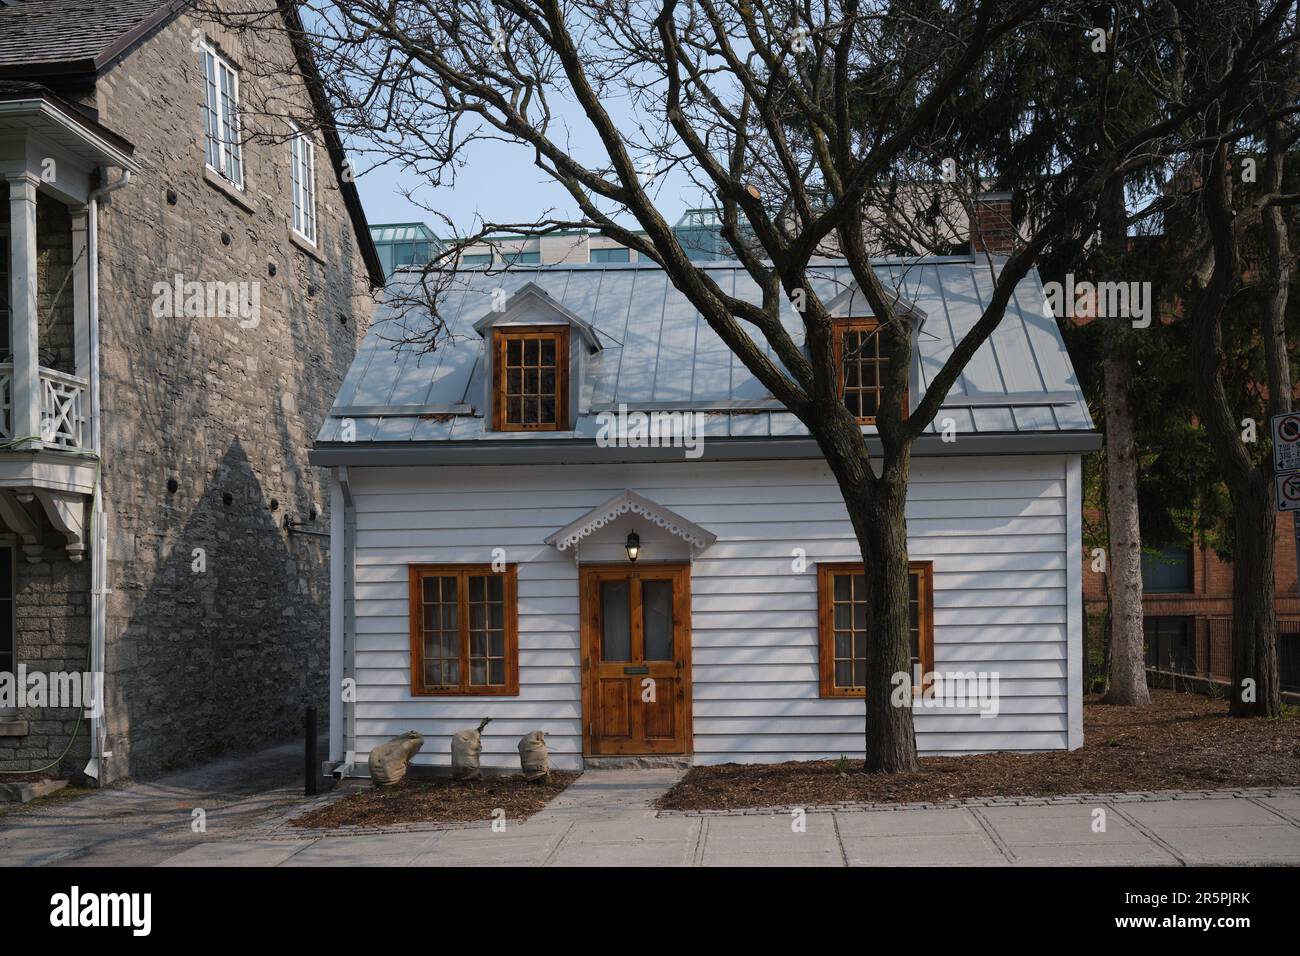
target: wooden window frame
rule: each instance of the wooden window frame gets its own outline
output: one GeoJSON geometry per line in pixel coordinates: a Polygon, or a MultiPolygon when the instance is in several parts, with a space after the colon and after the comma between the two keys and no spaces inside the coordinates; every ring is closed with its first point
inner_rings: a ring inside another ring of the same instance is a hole
{"type": "Polygon", "coordinates": [[[519,692],[518,637],[517,564],[508,564],[504,571],[498,572],[489,564],[421,564],[408,566],[409,591],[410,683],[412,696],[517,696],[519,692]],[[459,647],[460,653],[460,684],[456,687],[429,687],[424,684],[423,625],[422,581],[425,577],[457,577],[459,647]],[[500,685],[470,685],[469,647],[468,579],[474,576],[495,576],[503,578],[503,600],[505,611],[505,683],[500,685]]]}
{"type": "MultiPolygon", "coordinates": [[[[822,698],[860,698],[864,696],[864,689],[835,686],[834,663],[833,580],[838,574],[862,574],[865,566],[860,562],[820,562],[818,566],[818,623],[819,693],[822,698]]],[[[922,679],[934,670],[933,629],[933,561],[910,561],[908,567],[909,575],[918,575],[918,626],[922,673],[922,679]]],[[[913,695],[919,695],[922,689],[919,683],[913,686],[913,695]]]]}
{"type": "MultiPolygon", "coordinates": [[[[832,348],[837,384],[840,400],[844,402],[845,384],[843,342],[845,334],[851,331],[870,331],[879,329],[880,323],[873,317],[841,317],[832,320],[832,348]]],[[[908,416],[910,381],[905,384],[901,401],[903,416],[908,416]]],[[[877,416],[854,416],[859,425],[873,425],[877,423],[877,416]]],[[[880,376],[881,368],[878,362],[877,372],[880,394],[880,402],[883,403],[885,386],[880,376]]]]}
{"type": "Polygon", "coordinates": [[[501,326],[493,330],[494,365],[493,424],[494,431],[511,432],[570,431],[568,402],[570,352],[569,327],[565,325],[501,326]],[[556,419],[554,423],[536,424],[508,423],[506,413],[506,349],[511,340],[554,338],[556,346],[556,419]]]}

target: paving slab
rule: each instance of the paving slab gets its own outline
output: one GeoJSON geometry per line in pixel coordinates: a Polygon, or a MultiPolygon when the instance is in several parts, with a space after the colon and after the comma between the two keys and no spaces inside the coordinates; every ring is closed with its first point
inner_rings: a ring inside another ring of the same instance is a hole
{"type": "Polygon", "coordinates": [[[835,815],[841,838],[864,836],[909,836],[981,833],[982,829],[968,809],[942,809],[924,810],[874,811],[838,811],[835,815]]]}
{"type": "Polygon", "coordinates": [[[1139,842],[1100,842],[1092,844],[1050,844],[1015,846],[1013,850],[1018,865],[1050,866],[1178,866],[1181,862],[1178,858],[1151,841],[1139,842]]]}
{"type": "Polygon", "coordinates": [[[566,842],[550,858],[545,865],[556,867],[685,867],[693,864],[696,848],[696,841],[644,841],[617,843],[613,842],[566,842]]]}
{"type": "Polygon", "coordinates": [[[1124,805],[1124,812],[1145,826],[1178,827],[1264,826],[1273,826],[1281,822],[1277,817],[1264,808],[1247,799],[1225,800],[1171,800],[1124,805]]]}
{"type": "Polygon", "coordinates": [[[1258,802],[1265,805],[1273,810],[1281,813],[1300,826],[1300,797],[1271,797],[1269,798],[1260,798],[1258,802]]]}
{"type": "Polygon", "coordinates": [[[295,854],[308,848],[310,844],[282,841],[241,841],[229,840],[202,844],[185,851],[158,864],[165,867],[272,867],[282,864],[295,854]]]}
{"type": "Polygon", "coordinates": [[[1008,861],[987,834],[981,833],[952,833],[935,835],[915,834],[888,836],[848,836],[843,839],[844,852],[849,866],[1006,866],[1008,861]]]}
{"type": "MultiPolygon", "coordinates": [[[[981,808],[980,814],[995,830],[1004,843],[1013,848],[1035,845],[1053,845],[1140,844],[1148,842],[1141,832],[1106,805],[1079,804],[1075,805],[1052,805],[1033,807],[997,807],[981,808]],[[1093,832],[1094,810],[1099,808],[1106,811],[1105,832],[1093,832]]],[[[1125,805],[1126,813],[1131,805],[1125,805]]]]}
{"type": "Polygon", "coordinates": [[[323,866],[339,865],[365,867],[403,866],[412,865],[442,834],[432,833],[413,833],[323,837],[284,860],[280,865],[288,867],[323,866]]]}
{"type": "Polygon", "coordinates": [[[832,814],[826,813],[807,814],[804,820],[807,829],[799,833],[792,829],[793,816],[787,812],[773,815],[710,818],[703,837],[702,865],[736,866],[781,865],[798,866],[821,865],[842,866],[843,857],[832,814]]]}
{"type": "Polygon", "coordinates": [[[630,816],[626,819],[595,821],[576,826],[566,840],[566,844],[583,845],[583,844],[669,842],[697,842],[703,822],[698,818],[672,817],[661,818],[630,816]]]}
{"type": "Polygon", "coordinates": [[[446,831],[440,834],[410,862],[410,866],[539,866],[547,859],[567,832],[568,827],[546,826],[530,826],[530,821],[503,832],[493,831],[488,827],[446,831]]]}
{"type": "Polygon", "coordinates": [[[685,774],[685,770],[678,768],[649,768],[645,769],[604,769],[585,772],[532,819],[541,822],[560,820],[618,820],[630,815],[654,817],[653,803],[685,774]]]}
{"type": "Polygon", "coordinates": [[[1162,823],[1149,824],[1151,830],[1172,847],[1190,864],[1222,864],[1259,865],[1285,863],[1300,863],[1300,828],[1280,823],[1276,826],[1211,826],[1185,827],[1169,826],[1162,823]]]}
{"type": "Polygon", "coordinates": [[[615,865],[638,866],[687,866],[693,863],[703,826],[702,820],[680,817],[654,818],[630,814],[625,819],[599,821],[574,826],[547,865],[554,866],[600,866],[615,865]]]}

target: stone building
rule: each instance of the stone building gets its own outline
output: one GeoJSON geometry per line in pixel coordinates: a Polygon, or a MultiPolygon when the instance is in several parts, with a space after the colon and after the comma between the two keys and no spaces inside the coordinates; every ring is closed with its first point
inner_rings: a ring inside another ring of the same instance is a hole
{"type": "Polygon", "coordinates": [[[369,322],[382,272],[340,142],[312,83],[315,68],[288,12],[278,33],[234,34],[162,0],[0,0],[0,491],[0,771],[39,771],[107,782],[150,774],[297,732],[305,704],[325,705],[328,649],[327,493],[306,454],[369,322]]]}

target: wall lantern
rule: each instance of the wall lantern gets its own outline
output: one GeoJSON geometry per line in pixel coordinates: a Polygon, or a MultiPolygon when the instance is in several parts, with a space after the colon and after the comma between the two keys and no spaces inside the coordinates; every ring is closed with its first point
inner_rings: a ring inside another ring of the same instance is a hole
{"type": "Polygon", "coordinates": [[[629,561],[635,563],[639,557],[640,545],[639,536],[634,532],[630,532],[627,537],[625,546],[625,550],[629,561]]]}

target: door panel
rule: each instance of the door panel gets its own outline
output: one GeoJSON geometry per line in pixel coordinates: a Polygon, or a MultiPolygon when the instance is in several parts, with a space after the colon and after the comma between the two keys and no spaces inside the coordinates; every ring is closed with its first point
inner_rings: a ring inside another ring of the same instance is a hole
{"type": "Polygon", "coordinates": [[[683,565],[589,566],[581,569],[584,752],[594,754],[682,753],[690,752],[690,716],[689,567],[683,565]]]}
{"type": "Polygon", "coordinates": [[[620,679],[600,681],[598,685],[598,705],[596,709],[597,723],[595,731],[602,739],[628,741],[632,740],[631,707],[628,698],[628,687],[626,682],[620,679]]]}

